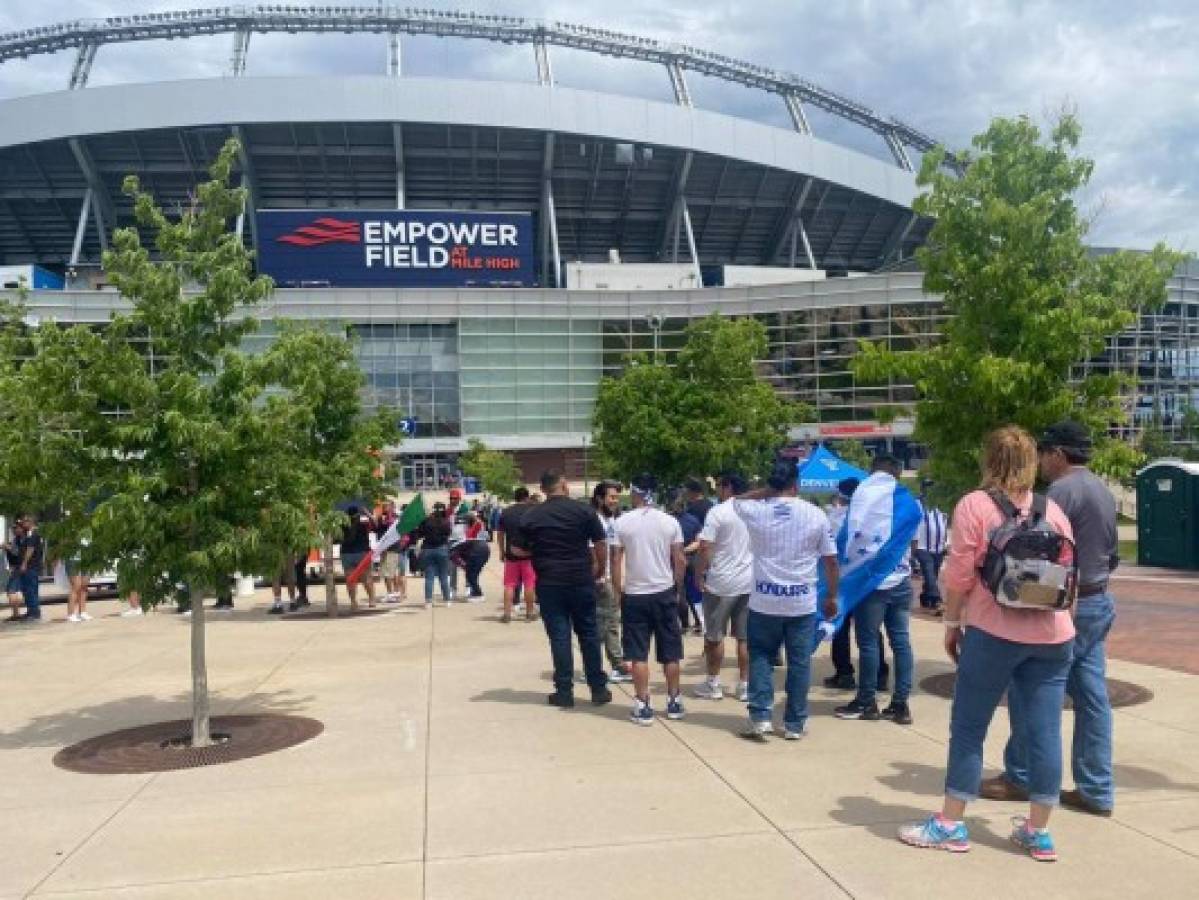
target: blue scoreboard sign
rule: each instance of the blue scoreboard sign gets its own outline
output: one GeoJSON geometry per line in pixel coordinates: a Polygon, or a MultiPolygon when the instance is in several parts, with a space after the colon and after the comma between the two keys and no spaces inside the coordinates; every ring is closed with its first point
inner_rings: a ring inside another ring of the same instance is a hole
{"type": "Polygon", "coordinates": [[[283,287],[327,285],[353,287],[407,287],[530,286],[534,285],[533,236],[531,214],[463,211],[349,210],[261,210],[257,212],[258,269],[283,287]]]}

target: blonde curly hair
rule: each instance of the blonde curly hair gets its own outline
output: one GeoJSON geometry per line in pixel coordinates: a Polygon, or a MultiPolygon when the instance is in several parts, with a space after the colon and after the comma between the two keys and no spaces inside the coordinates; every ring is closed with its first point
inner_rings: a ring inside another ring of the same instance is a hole
{"type": "Polygon", "coordinates": [[[1036,443],[1028,432],[1017,426],[1005,426],[990,432],[984,440],[982,459],[982,489],[997,489],[1009,495],[1018,495],[1032,490],[1036,480],[1038,468],[1038,456],[1036,443]]]}

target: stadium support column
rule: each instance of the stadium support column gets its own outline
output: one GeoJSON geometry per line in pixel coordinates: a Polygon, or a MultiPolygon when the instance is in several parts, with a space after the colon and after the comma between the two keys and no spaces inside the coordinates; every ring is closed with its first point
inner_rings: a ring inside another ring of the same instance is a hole
{"type": "Polygon", "coordinates": [[[251,240],[252,247],[256,253],[259,247],[256,223],[256,211],[259,207],[256,180],[249,148],[243,129],[238,124],[232,127],[233,136],[238,140],[238,158],[242,176],[242,184],[247,190],[246,207],[238,217],[236,224],[236,233],[240,238],[243,234],[247,216],[250,224],[251,240]]]}
{"type": "Polygon", "coordinates": [[[771,238],[767,243],[765,253],[761,260],[763,265],[771,265],[780,254],[789,237],[790,240],[790,266],[794,268],[796,259],[796,248],[799,230],[802,226],[802,211],[813,183],[813,178],[807,177],[800,186],[793,190],[792,200],[783,210],[773,229],[771,238]]]}
{"type": "Polygon", "coordinates": [[[783,95],[786,106],[794,127],[797,132],[804,134],[811,135],[812,131],[810,124],[799,98],[796,94],[788,93],[783,95]]]}
{"type": "Polygon", "coordinates": [[[697,248],[688,207],[684,198],[681,204],[681,219],[684,227],[695,276],[695,285],[697,289],[703,287],[702,273],[698,256],[697,248]]]}
{"type": "Polygon", "coordinates": [[[542,286],[549,287],[551,260],[554,287],[562,287],[562,271],[558,231],[552,179],[555,149],[555,134],[549,131],[545,136],[541,182],[541,203],[539,219],[542,286]]]}
{"type": "Polygon", "coordinates": [[[898,137],[894,130],[887,130],[883,132],[883,136],[897,163],[903,169],[910,172],[914,170],[913,165],[907,153],[903,143],[898,137]]]}
{"type": "Polygon", "coordinates": [[[886,265],[890,260],[893,254],[902,253],[903,243],[916,223],[918,216],[914,212],[898,222],[880,252],[880,265],[886,265]]]}
{"type": "Polygon", "coordinates": [[[69,84],[69,90],[81,89],[86,86],[99,44],[93,40],[80,45],[72,71],[69,84]]]}
{"type": "Polygon", "coordinates": [[[543,86],[553,86],[553,78],[547,42],[543,31],[533,42],[537,71],[538,83],[543,86]]]}
{"type": "Polygon", "coordinates": [[[390,31],[388,34],[388,45],[389,49],[388,58],[388,74],[392,77],[400,77],[402,67],[400,37],[398,31],[390,31]]]}
{"type": "Polygon", "coordinates": [[[664,206],[667,212],[662,227],[659,244],[659,259],[665,258],[669,249],[672,262],[677,262],[679,242],[683,225],[683,215],[685,208],[685,192],[693,157],[692,151],[688,151],[680,155],[671,181],[670,192],[664,206]]]}
{"type": "Polygon", "coordinates": [[[115,226],[115,211],[105,186],[83,140],[79,138],[69,138],[68,144],[80,167],[91,194],[90,213],[95,218],[101,250],[107,250],[107,240],[106,225],[115,226]]]}
{"type": "Polygon", "coordinates": [[[393,123],[393,136],[396,170],[396,208],[403,210],[406,206],[406,188],[405,159],[403,141],[403,131],[401,123],[393,123]]]}
{"type": "Polygon", "coordinates": [[[677,58],[672,58],[665,64],[667,69],[676,102],[681,106],[691,107],[693,103],[681,64],[677,58]]]}
{"type": "Polygon", "coordinates": [[[78,264],[81,256],[82,246],[94,199],[94,190],[89,187],[85,192],[76,229],[69,266],[73,267],[78,264]]]}
{"type": "Polygon", "coordinates": [[[251,31],[248,26],[240,26],[234,33],[234,45],[231,63],[231,74],[236,77],[244,75],[246,67],[246,60],[250,43],[251,31]]]}

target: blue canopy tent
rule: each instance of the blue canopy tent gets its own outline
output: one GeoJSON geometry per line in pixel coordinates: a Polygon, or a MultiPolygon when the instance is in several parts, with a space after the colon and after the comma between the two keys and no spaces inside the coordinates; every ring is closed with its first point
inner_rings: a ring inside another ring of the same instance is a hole
{"type": "Polygon", "coordinates": [[[820,444],[807,459],[798,464],[799,486],[800,493],[836,493],[838,482],[848,478],[864,480],[868,477],[868,473],[846,462],[824,446],[820,444]]]}

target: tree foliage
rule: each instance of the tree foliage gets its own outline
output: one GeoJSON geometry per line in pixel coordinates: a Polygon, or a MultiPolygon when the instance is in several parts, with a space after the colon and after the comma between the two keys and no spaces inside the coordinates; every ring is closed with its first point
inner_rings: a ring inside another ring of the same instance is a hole
{"type": "Polygon", "coordinates": [[[849,463],[861,469],[869,471],[872,460],[871,453],[861,441],[856,439],[843,439],[835,442],[832,447],[833,452],[849,463]]]}
{"type": "Polygon", "coordinates": [[[688,326],[685,343],[673,365],[642,357],[634,358],[619,376],[604,378],[600,384],[593,424],[596,450],[606,471],[625,480],[644,470],[655,474],[665,483],[679,483],[689,475],[708,475],[732,467],[753,476],[763,474],[786,439],[788,428],[804,416],[803,408],[779,396],[771,385],[758,377],[755,361],[766,357],[767,345],[765,327],[755,319],[729,320],[715,314],[688,326]]]}
{"type": "MultiPolygon", "coordinates": [[[[192,600],[227,586],[233,572],[273,573],[284,553],[311,546],[320,530],[331,527],[327,509],[346,493],[381,491],[370,449],[394,438],[394,428],[358,421],[359,373],[344,339],[290,328],[261,356],[245,353],[242,343],[258,326],[248,313],[272,291],[271,279],[253,274],[251,255],[228,225],[245,207],[246,191],[228,187],[238,145],[230,140],[210,168],[211,180],[197,187],[193,204],[172,221],[132,176],[125,181],[138,227],[116,230],[103,264],[128,306],[102,328],[45,326],[29,330],[10,308],[0,358],[0,391],[17,401],[6,406],[0,484],[17,478],[48,507],[64,512],[51,537],[81,556],[84,571],[116,567],[120,584],[150,606],[184,595],[192,600]]],[[[193,741],[207,741],[207,699],[202,604],[193,603],[193,741]]]]}
{"type": "Polygon", "coordinates": [[[459,457],[458,466],[464,474],[478,478],[484,491],[506,501],[512,500],[515,488],[523,481],[522,474],[513,455],[509,453],[489,448],[479,438],[469,438],[467,451],[459,457]]]}
{"type": "MultiPolygon", "coordinates": [[[[968,165],[959,177],[943,170],[944,151],[926,154],[917,182],[925,190],[915,202],[916,213],[936,219],[926,246],[918,251],[927,292],[942,294],[948,319],[941,342],[917,351],[891,351],[881,344],[865,342],[852,368],[862,381],[905,380],[917,386],[916,438],[933,449],[929,473],[943,491],[960,492],[978,483],[978,452],[985,432],[1012,422],[1035,432],[1066,416],[1085,422],[1100,436],[1125,417],[1118,400],[1122,379],[1118,374],[1077,373],[1077,364],[1102,352],[1106,339],[1132,325],[1139,311],[1164,303],[1166,281],[1183,257],[1160,244],[1149,253],[1090,254],[1083,242],[1089,225],[1079,214],[1074,197],[1090,180],[1093,162],[1075,154],[1081,130],[1074,117],[1065,113],[1053,125],[1047,139],[1029,118],[997,119],[973,141],[974,151],[962,155],[968,165]]],[[[1100,466],[1118,469],[1130,465],[1130,453],[1104,439],[1099,449],[1100,466]]]]}

